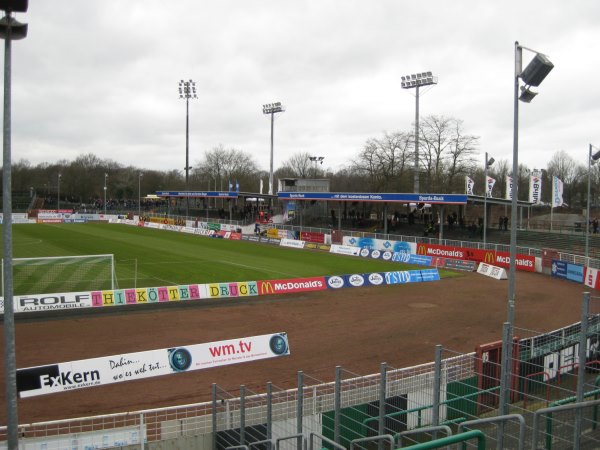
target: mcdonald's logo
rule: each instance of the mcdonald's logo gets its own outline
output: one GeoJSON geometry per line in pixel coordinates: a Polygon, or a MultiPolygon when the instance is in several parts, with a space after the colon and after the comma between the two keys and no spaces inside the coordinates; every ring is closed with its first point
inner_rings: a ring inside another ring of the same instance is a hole
{"type": "Polygon", "coordinates": [[[260,294],[262,295],[273,294],[276,292],[272,283],[267,281],[262,281],[260,284],[260,294]]]}
{"type": "Polygon", "coordinates": [[[495,255],[493,251],[486,251],[484,257],[484,263],[490,264],[493,265],[495,264],[495,255]]]}
{"type": "Polygon", "coordinates": [[[427,248],[426,244],[420,243],[417,246],[417,250],[416,254],[421,255],[427,255],[427,248]]]}

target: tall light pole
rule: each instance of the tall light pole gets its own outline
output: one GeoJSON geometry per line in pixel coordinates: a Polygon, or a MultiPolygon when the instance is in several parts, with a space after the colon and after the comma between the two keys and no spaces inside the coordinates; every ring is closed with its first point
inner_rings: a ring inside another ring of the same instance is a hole
{"type": "Polygon", "coordinates": [[[588,257],[589,255],[589,239],[590,217],[590,207],[591,185],[591,167],[600,157],[600,149],[596,149],[598,150],[596,153],[592,154],[593,145],[589,144],[588,170],[587,195],[586,229],[585,248],[585,266],[589,265],[588,257]]]}
{"type": "MultiPolygon", "coordinates": [[[[186,192],[189,190],[189,169],[192,169],[189,165],[189,99],[197,99],[195,82],[190,79],[189,81],[180,80],[179,85],[179,99],[186,99],[186,143],[185,154],[186,158],[185,169],[185,184],[186,192]]],[[[186,217],[189,216],[189,195],[186,194],[186,217]]]]}
{"type": "Polygon", "coordinates": [[[279,101],[274,103],[266,104],[263,105],[263,114],[271,116],[271,122],[270,145],[270,159],[269,182],[269,189],[268,194],[273,196],[273,159],[274,137],[274,117],[276,113],[280,113],[285,111],[285,109],[279,101]]]}
{"type": "Polygon", "coordinates": [[[438,80],[437,77],[433,76],[431,72],[422,72],[401,77],[401,87],[404,89],[410,89],[415,88],[416,107],[415,110],[415,145],[414,168],[414,193],[419,193],[419,105],[420,87],[422,87],[437,84],[438,80]]]}
{"type": "Polygon", "coordinates": [[[517,211],[518,203],[518,175],[519,171],[518,160],[518,126],[519,100],[529,104],[538,93],[529,90],[531,86],[539,86],[554,66],[545,55],[525,47],[515,42],[514,94],[513,99],[513,166],[512,170],[513,178],[513,185],[511,205],[510,256],[508,282],[508,316],[507,321],[508,331],[503,338],[503,359],[501,381],[500,406],[502,415],[508,412],[511,366],[512,362],[512,350],[515,298],[516,276],[517,211]],[[522,53],[524,48],[536,54],[524,70],[522,68],[522,53]],[[524,86],[520,86],[520,80],[524,82],[524,86]]]}
{"type": "Polygon", "coordinates": [[[314,169],[315,175],[314,175],[316,178],[317,170],[317,163],[323,164],[324,157],[322,156],[309,156],[309,160],[313,162],[314,162],[314,169]]]}
{"type": "Polygon", "coordinates": [[[108,173],[105,173],[104,180],[104,214],[106,217],[107,211],[107,181],[108,173]]]}
{"type": "Polygon", "coordinates": [[[57,193],[57,210],[60,210],[60,184],[62,175],[59,172],[58,176],[57,193]]]}
{"type": "Polygon", "coordinates": [[[486,241],[487,219],[487,208],[488,186],[488,169],[495,161],[493,157],[488,159],[488,154],[489,153],[485,152],[485,163],[484,172],[485,184],[484,203],[483,226],[483,244],[485,249],[486,241]]]}
{"type": "Polygon", "coordinates": [[[11,147],[11,41],[26,38],[28,28],[26,24],[21,23],[12,18],[12,12],[26,12],[28,8],[28,0],[0,0],[0,9],[4,11],[5,15],[0,21],[0,38],[5,39],[4,78],[4,99],[3,106],[4,110],[3,125],[3,166],[2,171],[3,179],[2,183],[3,191],[3,253],[4,262],[3,266],[4,326],[5,370],[7,428],[7,447],[12,450],[18,448],[18,422],[16,376],[15,334],[13,292],[12,247],[11,147]]]}
{"type": "Polygon", "coordinates": [[[141,216],[141,180],[143,175],[140,171],[138,178],[138,220],[140,220],[141,216]]]}

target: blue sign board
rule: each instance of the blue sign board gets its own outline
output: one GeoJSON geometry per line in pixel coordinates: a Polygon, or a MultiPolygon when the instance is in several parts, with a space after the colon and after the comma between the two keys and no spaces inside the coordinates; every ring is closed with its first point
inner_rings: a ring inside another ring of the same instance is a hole
{"type": "Polygon", "coordinates": [[[551,275],[554,277],[560,278],[567,279],[567,263],[563,261],[557,260],[553,260],[552,262],[551,271],[551,275]]]}
{"type": "Polygon", "coordinates": [[[553,260],[551,268],[551,276],[559,278],[566,279],[580,283],[583,283],[584,277],[584,266],[578,264],[568,263],[564,261],[557,260],[553,260]]]}
{"type": "Polygon", "coordinates": [[[349,193],[317,192],[279,192],[277,195],[280,200],[311,200],[334,201],[342,201],[383,202],[418,203],[443,204],[467,204],[467,195],[459,194],[418,194],[390,193],[349,193]]]}
{"type": "Polygon", "coordinates": [[[238,192],[226,191],[157,191],[156,194],[159,197],[173,197],[206,198],[238,198],[238,192]]]}
{"type": "Polygon", "coordinates": [[[576,264],[568,263],[567,266],[567,279],[573,281],[580,283],[583,283],[584,275],[584,266],[576,264]]]}

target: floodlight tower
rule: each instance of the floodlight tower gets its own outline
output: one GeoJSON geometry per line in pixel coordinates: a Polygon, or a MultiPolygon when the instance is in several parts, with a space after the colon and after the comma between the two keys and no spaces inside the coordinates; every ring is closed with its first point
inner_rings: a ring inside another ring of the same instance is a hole
{"type": "Polygon", "coordinates": [[[60,172],[58,175],[57,194],[57,210],[60,210],[60,186],[62,175],[60,172]]]}
{"type": "Polygon", "coordinates": [[[315,176],[316,178],[317,170],[317,163],[323,164],[324,158],[323,156],[309,156],[309,160],[312,162],[314,162],[314,168],[315,176]]]}
{"type": "Polygon", "coordinates": [[[438,80],[430,71],[428,72],[423,72],[400,77],[402,78],[401,87],[404,89],[410,89],[415,88],[416,105],[415,112],[415,145],[414,168],[414,193],[419,193],[419,103],[420,87],[422,87],[437,84],[438,80]]]}
{"type": "Polygon", "coordinates": [[[143,176],[143,174],[141,171],[138,176],[138,220],[141,220],[141,180],[143,176]]]}
{"type": "MultiPolygon", "coordinates": [[[[189,165],[189,99],[197,99],[195,82],[190,79],[189,81],[180,80],[179,85],[179,99],[186,99],[186,143],[185,154],[186,158],[185,173],[185,184],[186,192],[189,190],[189,171],[191,168],[189,165]]],[[[186,193],[186,218],[189,214],[189,194],[186,193]]]]}
{"type": "Polygon", "coordinates": [[[274,103],[266,104],[263,105],[263,114],[271,116],[271,123],[270,146],[270,159],[269,182],[269,190],[268,194],[273,196],[273,158],[274,136],[274,115],[285,111],[285,107],[279,101],[274,103]]]}
{"type": "Polygon", "coordinates": [[[25,13],[28,8],[28,0],[0,0],[0,10],[4,11],[5,15],[0,21],[0,38],[5,39],[4,78],[4,99],[3,106],[4,110],[3,127],[3,165],[2,169],[3,207],[3,277],[4,315],[3,319],[4,329],[6,407],[7,419],[7,448],[16,450],[19,446],[18,439],[18,425],[16,371],[15,338],[13,292],[12,249],[12,230],[11,143],[11,44],[12,40],[24,39],[27,35],[28,25],[19,22],[12,17],[12,13],[25,13]]]}
{"type": "Polygon", "coordinates": [[[104,180],[104,216],[106,216],[107,212],[107,183],[108,173],[105,173],[104,180]]]}

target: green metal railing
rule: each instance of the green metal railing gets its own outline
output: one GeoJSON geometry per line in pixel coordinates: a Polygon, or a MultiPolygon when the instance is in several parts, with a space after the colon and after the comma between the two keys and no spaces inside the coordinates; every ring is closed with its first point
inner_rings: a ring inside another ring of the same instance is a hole
{"type": "MultiPolygon", "coordinates": [[[[389,418],[395,418],[403,415],[407,415],[413,413],[417,413],[417,428],[422,427],[422,411],[433,408],[433,405],[426,405],[406,410],[396,411],[396,412],[384,415],[384,419],[389,418]]],[[[499,390],[500,386],[475,392],[440,402],[440,405],[446,405],[483,394],[494,392],[499,390]]],[[[379,417],[370,417],[362,421],[361,434],[366,437],[368,431],[368,424],[379,420],[379,417]]],[[[460,418],[445,422],[442,424],[459,423],[465,420],[464,418],[460,418]]]]}

